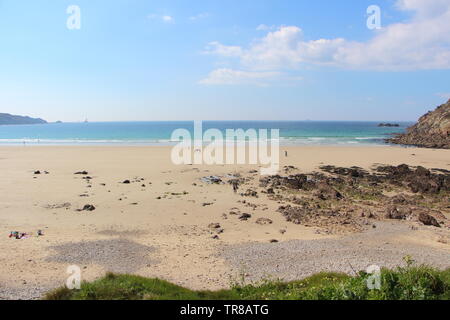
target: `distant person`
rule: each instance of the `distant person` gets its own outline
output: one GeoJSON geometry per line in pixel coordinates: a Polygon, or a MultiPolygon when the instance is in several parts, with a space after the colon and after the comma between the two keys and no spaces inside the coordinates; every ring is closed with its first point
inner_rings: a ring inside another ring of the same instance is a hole
{"type": "Polygon", "coordinates": [[[239,184],[238,180],[233,180],[232,183],[234,193],[238,193],[237,192],[239,188],[239,184]]]}
{"type": "Polygon", "coordinates": [[[289,152],[285,151],[285,157],[288,157],[288,153],[289,152]]]}

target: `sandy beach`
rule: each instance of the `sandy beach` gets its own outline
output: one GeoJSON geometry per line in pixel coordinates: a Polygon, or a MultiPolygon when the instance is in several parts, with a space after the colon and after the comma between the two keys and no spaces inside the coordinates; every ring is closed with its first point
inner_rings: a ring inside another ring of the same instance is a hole
{"type": "MultiPolygon", "coordinates": [[[[41,147],[1,147],[0,152],[2,175],[0,182],[0,299],[37,299],[49,289],[65,285],[67,266],[78,265],[82,270],[82,279],[89,281],[102,276],[107,272],[131,273],[149,277],[159,277],[193,289],[217,289],[227,287],[243,273],[250,281],[268,277],[278,277],[290,280],[324,270],[350,272],[366,268],[370,265],[393,266],[401,264],[404,255],[410,255],[419,262],[443,268],[450,267],[450,229],[446,223],[440,228],[422,225],[416,221],[375,220],[367,230],[343,234],[321,232],[321,228],[290,223],[277,211],[281,203],[265,196],[249,197],[235,193],[229,184],[208,184],[200,179],[206,176],[225,177],[238,174],[247,180],[245,189],[258,187],[260,177],[257,166],[237,165],[212,166],[204,165],[173,165],[170,159],[171,147],[71,147],[67,146],[41,147]],[[19,240],[8,237],[11,231],[30,233],[31,237],[19,240]],[[86,205],[94,205],[94,211],[78,211],[86,205]],[[241,213],[251,213],[251,220],[239,219],[241,213]],[[44,236],[36,237],[37,230],[43,230],[44,236]],[[73,174],[85,170],[88,174],[73,174]]],[[[344,167],[356,166],[369,170],[376,165],[406,165],[450,170],[450,150],[419,149],[388,146],[364,147],[318,147],[284,147],[281,153],[281,166],[294,166],[296,173],[310,173],[325,165],[344,167]]],[[[443,211],[445,218],[450,219],[448,212],[443,211]]]]}

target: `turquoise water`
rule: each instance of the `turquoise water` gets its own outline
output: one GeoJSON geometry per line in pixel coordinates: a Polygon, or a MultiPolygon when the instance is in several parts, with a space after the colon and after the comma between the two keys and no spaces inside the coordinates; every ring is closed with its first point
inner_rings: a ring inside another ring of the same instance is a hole
{"type": "MultiPolygon", "coordinates": [[[[176,129],[183,128],[193,132],[193,122],[104,122],[102,123],[67,123],[36,125],[0,126],[0,144],[5,145],[70,145],[169,145],[176,143],[171,138],[172,132],[176,129]]],[[[227,129],[280,129],[281,145],[377,145],[384,144],[384,139],[393,133],[402,132],[413,123],[401,123],[401,128],[382,128],[378,127],[379,122],[327,122],[305,121],[211,121],[203,123],[203,131],[215,127],[223,132],[227,129]]]]}

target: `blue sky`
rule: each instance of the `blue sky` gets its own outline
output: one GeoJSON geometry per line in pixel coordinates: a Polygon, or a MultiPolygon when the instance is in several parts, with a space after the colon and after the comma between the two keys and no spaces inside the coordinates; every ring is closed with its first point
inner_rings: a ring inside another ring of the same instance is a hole
{"type": "Polygon", "coordinates": [[[44,118],[50,121],[80,121],[87,117],[92,121],[141,120],[371,120],[416,120],[419,116],[450,98],[450,0],[315,0],[238,1],[198,0],[194,1],[94,0],[0,0],[0,112],[29,115],[44,118]],[[366,25],[368,5],[377,4],[381,10],[381,30],[369,30],[366,25]],[[69,5],[78,5],[81,13],[81,30],[68,30],[66,23],[69,16],[66,11],[69,5]]]}

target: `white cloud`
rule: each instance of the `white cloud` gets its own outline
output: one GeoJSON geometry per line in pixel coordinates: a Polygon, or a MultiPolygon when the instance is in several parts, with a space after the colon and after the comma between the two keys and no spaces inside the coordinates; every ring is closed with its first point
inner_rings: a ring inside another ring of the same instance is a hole
{"type": "Polygon", "coordinates": [[[447,0],[397,0],[396,6],[399,10],[410,11],[416,11],[418,16],[418,17],[422,18],[434,16],[447,10],[449,6],[449,1],[447,0]]]}
{"type": "Polygon", "coordinates": [[[288,82],[292,83],[292,82],[301,80],[301,77],[289,77],[284,74],[280,72],[273,72],[247,71],[237,70],[225,68],[220,68],[222,69],[217,69],[211,72],[206,79],[202,80],[198,83],[206,85],[246,85],[267,86],[275,83],[282,84],[288,82]]]}
{"type": "Polygon", "coordinates": [[[274,31],[269,32],[266,36],[251,43],[246,47],[236,46],[227,46],[217,42],[210,43],[206,50],[207,53],[229,58],[236,57],[242,68],[249,70],[278,71],[285,69],[296,69],[304,65],[330,66],[347,69],[390,71],[413,70],[450,69],[450,0],[397,0],[395,8],[414,12],[412,19],[406,22],[391,24],[378,31],[371,39],[365,42],[352,41],[341,38],[304,41],[302,30],[296,26],[283,26],[274,31]]]}
{"type": "Polygon", "coordinates": [[[273,26],[269,26],[264,24],[260,24],[256,29],[258,31],[264,31],[273,30],[277,29],[277,27],[272,25],[273,26]]]}
{"type": "Polygon", "coordinates": [[[153,14],[149,14],[147,17],[152,20],[159,20],[165,23],[174,23],[175,21],[173,17],[169,15],[163,15],[153,14]]]}
{"type": "Polygon", "coordinates": [[[296,51],[297,51],[296,47],[299,41],[302,31],[299,27],[289,26],[287,27],[282,27],[278,30],[273,32],[269,32],[266,37],[252,44],[250,48],[245,50],[242,50],[241,61],[243,65],[260,69],[276,69],[284,67],[289,68],[293,68],[301,61],[296,51]]]}
{"type": "Polygon", "coordinates": [[[279,72],[257,72],[243,71],[224,68],[220,68],[211,72],[206,79],[200,81],[201,84],[215,85],[220,84],[230,85],[241,84],[249,84],[264,85],[265,81],[272,79],[279,76],[279,72]]]}
{"type": "Polygon", "coordinates": [[[189,17],[189,20],[194,21],[200,20],[206,18],[210,16],[210,14],[206,12],[202,13],[200,13],[196,15],[189,17]]]}
{"type": "Polygon", "coordinates": [[[163,17],[162,15],[162,20],[165,22],[170,23],[174,21],[173,17],[172,17],[168,15],[164,15],[163,17]]]}
{"type": "Polygon", "coordinates": [[[242,55],[243,51],[242,47],[236,46],[229,46],[223,45],[216,41],[212,42],[210,42],[205,49],[204,53],[207,54],[213,54],[225,57],[238,57],[242,55]]]}

